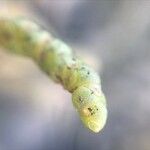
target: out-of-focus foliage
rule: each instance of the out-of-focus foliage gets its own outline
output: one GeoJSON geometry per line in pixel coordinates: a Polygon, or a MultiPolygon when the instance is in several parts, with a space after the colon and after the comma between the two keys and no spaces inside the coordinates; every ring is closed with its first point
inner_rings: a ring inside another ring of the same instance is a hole
{"type": "Polygon", "coordinates": [[[65,1],[50,0],[34,1],[14,1],[8,2],[0,1],[1,16],[4,11],[9,15],[20,14],[27,15],[41,21],[47,29],[51,30],[58,36],[72,45],[77,53],[86,53],[89,62],[93,64],[101,64],[101,74],[103,89],[108,100],[109,115],[107,124],[102,133],[97,135],[88,132],[81,124],[71,104],[70,95],[59,86],[53,83],[44,75],[38,69],[31,60],[15,56],[11,56],[2,52],[0,54],[0,117],[1,121],[0,126],[0,150],[46,150],[50,149],[59,150],[73,149],[78,150],[95,150],[99,149],[104,150],[150,150],[150,103],[149,99],[150,95],[150,46],[149,42],[150,34],[150,2],[145,0],[129,1],[125,0],[119,1],[114,0],[112,1],[73,1],[63,0],[65,1]],[[92,58],[98,58],[96,61],[92,58]]]}

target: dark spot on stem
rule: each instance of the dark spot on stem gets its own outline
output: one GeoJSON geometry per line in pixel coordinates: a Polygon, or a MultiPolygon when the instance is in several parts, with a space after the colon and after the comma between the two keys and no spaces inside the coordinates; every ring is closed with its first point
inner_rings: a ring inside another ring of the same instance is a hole
{"type": "Polygon", "coordinates": [[[91,115],[95,114],[95,113],[93,109],[89,107],[88,109],[91,115]]]}
{"type": "Polygon", "coordinates": [[[79,98],[79,101],[82,102],[83,102],[83,100],[80,96],[79,98]]]}
{"type": "Polygon", "coordinates": [[[92,112],[92,108],[89,107],[88,109],[91,113],[92,112]]]}
{"type": "Polygon", "coordinates": [[[95,91],[91,90],[91,95],[95,93],[93,92],[95,91]]]}

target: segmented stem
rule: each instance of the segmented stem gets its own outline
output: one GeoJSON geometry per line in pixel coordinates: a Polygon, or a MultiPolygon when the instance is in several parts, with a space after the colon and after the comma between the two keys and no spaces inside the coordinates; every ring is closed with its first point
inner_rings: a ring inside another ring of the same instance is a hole
{"type": "Polygon", "coordinates": [[[105,97],[102,91],[101,92],[100,80],[99,76],[93,69],[77,58],[74,55],[71,48],[63,42],[58,39],[52,37],[48,32],[43,30],[36,24],[26,19],[20,18],[11,19],[5,18],[0,18],[0,45],[11,52],[31,57],[40,67],[43,71],[47,73],[53,80],[63,85],[65,89],[72,93],[72,97],[73,103],[80,115],[80,117],[85,126],[86,126],[93,131],[96,132],[100,131],[103,127],[106,121],[107,113],[105,97]]]}

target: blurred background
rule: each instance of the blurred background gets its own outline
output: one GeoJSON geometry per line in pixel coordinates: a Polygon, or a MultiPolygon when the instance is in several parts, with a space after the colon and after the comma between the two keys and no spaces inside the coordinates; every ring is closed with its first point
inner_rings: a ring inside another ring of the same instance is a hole
{"type": "Polygon", "coordinates": [[[150,53],[150,0],[114,0],[110,1],[98,0],[34,0],[8,1],[0,0],[0,16],[26,16],[38,22],[46,29],[51,32],[57,37],[62,39],[72,47],[77,54],[81,56],[88,63],[92,65],[98,70],[101,76],[103,90],[107,98],[109,114],[107,123],[104,129],[99,134],[95,134],[84,128],[79,119],[78,115],[72,105],[71,99],[71,95],[59,85],[54,83],[28,58],[16,56],[5,52],[1,49],[0,52],[0,141],[0,150],[84,150],[149,150],[150,148],[150,53]]]}

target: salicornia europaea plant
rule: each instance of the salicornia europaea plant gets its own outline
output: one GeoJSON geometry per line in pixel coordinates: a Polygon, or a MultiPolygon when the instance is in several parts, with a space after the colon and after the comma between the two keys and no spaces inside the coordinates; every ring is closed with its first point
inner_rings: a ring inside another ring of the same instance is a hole
{"type": "Polygon", "coordinates": [[[20,18],[11,19],[9,18],[0,18],[0,46],[14,53],[20,54],[31,57],[40,67],[43,71],[55,81],[62,84],[72,95],[72,100],[74,105],[77,110],[84,125],[90,129],[95,132],[99,132],[105,124],[107,117],[107,111],[105,97],[101,89],[101,85],[99,75],[91,68],[83,62],[75,57],[72,52],[71,48],[61,41],[52,37],[48,32],[43,30],[36,24],[26,19],[20,18]]]}

